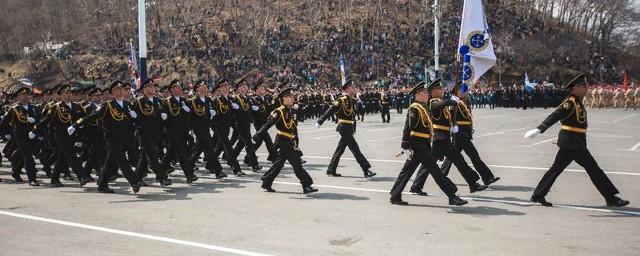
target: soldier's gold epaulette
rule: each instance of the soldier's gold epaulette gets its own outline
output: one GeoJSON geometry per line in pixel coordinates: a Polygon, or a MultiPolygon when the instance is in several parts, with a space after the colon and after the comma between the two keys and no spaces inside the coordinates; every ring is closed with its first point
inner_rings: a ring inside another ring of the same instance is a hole
{"type": "Polygon", "coordinates": [[[570,95],[566,97],[558,108],[571,109],[576,103],[576,101],[575,96],[571,95],[570,95]]]}

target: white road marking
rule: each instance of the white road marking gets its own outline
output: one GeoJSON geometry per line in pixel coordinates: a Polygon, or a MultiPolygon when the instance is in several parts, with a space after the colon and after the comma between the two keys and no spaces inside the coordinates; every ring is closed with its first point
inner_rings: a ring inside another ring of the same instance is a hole
{"type": "Polygon", "coordinates": [[[617,119],[613,121],[613,123],[617,123],[627,119],[635,117],[637,114],[636,112],[635,114],[631,114],[617,119]]]}
{"type": "Polygon", "coordinates": [[[78,223],[35,216],[0,210],[0,215],[8,216],[25,219],[73,227],[83,229],[96,231],[120,235],[145,239],[192,247],[233,254],[237,255],[258,256],[265,256],[269,254],[258,253],[249,251],[236,249],[189,241],[170,238],[139,233],[116,229],[78,223]]]}
{"type": "Polygon", "coordinates": [[[639,142],[628,150],[633,151],[639,150],[637,149],[640,148],[640,142],[639,142]]]}
{"type": "MultiPolygon", "coordinates": [[[[487,166],[491,167],[500,168],[514,169],[533,170],[548,170],[550,167],[536,167],[520,166],[500,165],[488,164],[487,166]]],[[[621,171],[605,171],[606,174],[626,175],[635,176],[640,176],[640,173],[629,172],[621,171]]],[[[375,162],[399,163],[405,163],[405,160],[399,160],[377,159],[367,159],[368,161],[375,162]]],[[[306,155],[302,158],[317,159],[331,159],[331,157],[317,156],[306,156],[306,155]]],[[[586,173],[586,171],[582,169],[569,169],[565,169],[565,172],[586,173]]],[[[356,161],[355,158],[341,157],[341,160],[356,161]]],[[[265,154],[258,154],[261,155],[267,155],[265,154]]]]}
{"type": "MultiPolygon", "coordinates": [[[[554,207],[578,210],[620,214],[635,215],[640,216],[640,212],[611,209],[605,209],[592,207],[576,206],[560,204],[554,204],[554,207]]],[[[515,204],[526,206],[539,205],[536,203],[523,201],[511,200],[496,199],[468,196],[460,197],[466,200],[502,203],[515,204]]],[[[344,190],[382,193],[389,194],[390,190],[375,189],[340,186],[328,185],[314,184],[313,187],[323,188],[327,188],[344,190]]],[[[226,180],[246,181],[259,183],[262,180],[246,178],[223,178],[226,180]]],[[[288,185],[295,186],[300,186],[300,183],[289,182],[275,181],[274,184],[288,185]]],[[[427,193],[432,196],[442,197],[446,197],[445,195],[436,193],[427,193]]],[[[406,195],[413,195],[409,192],[402,192],[406,195]]],[[[214,179],[212,178],[203,177],[206,179],[214,179]]]]}
{"type": "Polygon", "coordinates": [[[542,141],[534,143],[528,145],[529,147],[538,145],[546,143],[557,139],[557,138],[554,137],[554,138],[549,139],[542,141]]]}
{"type": "Polygon", "coordinates": [[[491,136],[503,134],[511,132],[519,131],[524,130],[530,128],[528,127],[521,127],[523,128],[519,128],[513,129],[505,130],[497,132],[489,133],[477,136],[474,137],[477,138],[478,138],[491,136]]]}

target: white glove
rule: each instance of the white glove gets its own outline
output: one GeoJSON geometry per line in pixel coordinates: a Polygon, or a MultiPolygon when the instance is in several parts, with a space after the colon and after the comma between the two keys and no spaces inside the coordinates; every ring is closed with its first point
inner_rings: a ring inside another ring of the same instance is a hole
{"type": "Polygon", "coordinates": [[[321,124],[317,122],[316,121],[315,126],[316,128],[320,128],[321,126],[321,124]]]}
{"type": "Polygon", "coordinates": [[[11,135],[7,134],[6,136],[5,134],[5,138],[9,140],[11,139],[11,135]]]}
{"type": "Polygon", "coordinates": [[[186,112],[189,113],[190,112],[190,108],[185,105],[182,105],[182,109],[186,112]]]}
{"type": "Polygon", "coordinates": [[[257,143],[252,137],[251,139],[251,143],[254,145],[258,144],[257,143]]]}
{"type": "Polygon", "coordinates": [[[74,145],[74,146],[79,148],[83,147],[83,143],[81,142],[76,142],[74,145]]]}
{"type": "Polygon", "coordinates": [[[292,108],[294,109],[298,109],[299,107],[299,105],[298,104],[294,104],[292,108]]]}
{"type": "Polygon", "coordinates": [[[460,100],[457,96],[453,95],[451,96],[451,100],[452,100],[456,102],[460,102],[460,100]]]}
{"type": "Polygon", "coordinates": [[[235,110],[239,109],[239,105],[235,103],[231,103],[232,108],[235,110]]]}
{"type": "Polygon", "coordinates": [[[458,125],[454,125],[452,128],[452,132],[455,134],[459,132],[459,128],[458,125]]]}
{"type": "Polygon", "coordinates": [[[209,109],[209,112],[212,117],[216,115],[217,114],[215,110],[211,109],[210,111],[209,109]]]}
{"type": "Polygon", "coordinates": [[[35,123],[36,120],[32,117],[28,117],[27,119],[28,123],[32,123],[31,124],[35,123]]]}
{"type": "Polygon", "coordinates": [[[535,129],[531,130],[525,133],[524,138],[529,139],[531,139],[535,137],[541,133],[542,132],[538,129],[535,129]]]}
{"type": "Polygon", "coordinates": [[[130,111],[129,113],[132,118],[136,119],[137,117],[137,113],[134,111],[130,111]]]}
{"type": "Polygon", "coordinates": [[[413,155],[413,150],[409,149],[403,149],[403,154],[406,160],[411,160],[411,159],[413,155]]]}
{"type": "Polygon", "coordinates": [[[252,106],[252,110],[257,112],[258,110],[259,112],[260,107],[258,106],[252,106]]]}
{"type": "Polygon", "coordinates": [[[71,135],[76,131],[76,128],[72,125],[73,126],[69,126],[67,129],[68,134],[71,135]]]}
{"type": "Polygon", "coordinates": [[[166,113],[161,113],[161,115],[160,115],[162,120],[166,120],[168,117],[166,113]]]}
{"type": "Polygon", "coordinates": [[[35,139],[36,138],[36,134],[32,132],[29,132],[28,134],[28,138],[31,139],[35,139]]]}

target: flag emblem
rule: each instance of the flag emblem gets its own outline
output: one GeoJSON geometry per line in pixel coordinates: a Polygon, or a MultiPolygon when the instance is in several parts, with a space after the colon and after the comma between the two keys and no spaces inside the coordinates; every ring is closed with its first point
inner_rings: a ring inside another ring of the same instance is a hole
{"type": "Polygon", "coordinates": [[[485,50],[488,45],[486,41],[491,39],[487,38],[485,40],[485,36],[483,31],[474,31],[469,34],[469,35],[467,39],[467,43],[470,47],[470,52],[474,53],[477,52],[485,50]]]}

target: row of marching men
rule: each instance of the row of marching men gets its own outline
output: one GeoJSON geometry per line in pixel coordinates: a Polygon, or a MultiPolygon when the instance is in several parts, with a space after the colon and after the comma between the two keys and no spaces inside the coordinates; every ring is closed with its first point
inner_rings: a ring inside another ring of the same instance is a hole
{"type": "Polygon", "coordinates": [[[2,154],[11,162],[12,175],[16,182],[24,182],[21,176],[22,170],[26,170],[29,186],[39,186],[40,182],[36,178],[36,159],[43,165],[42,170],[51,180],[51,185],[57,187],[63,186],[60,178],[79,181],[81,187],[94,180],[91,174],[94,170],[98,173],[98,191],[108,193],[114,193],[107,184],[119,177],[118,169],[128,181],[135,193],[146,184],[143,179],[150,170],[162,187],[173,184],[168,174],[174,169],[172,163],[178,163],[189,184],[198,179],[194,171],[197,162],[204,153],[205,168],[219,179],[227,176],[219,160],[220,154],[235,175],[244,176],[238,158],[242,150],[246,152],[242,162],[256,172],[261,170],[255,151],[264,143],[269,153],[267,160],[275,162],[277,154],[273,141],[268,133],[264,133],[252,140],[251,125],[257,130],[265,124],[271,112],[281,104],[279,100],[274,100],[274,94],[287,83],[281,84],[271,91],[263,79],[250,84],[245,78],[232,82],[223,79],[211,88],[202,80],[193,85],[189,97],[180,81],[174,80],[161,88],[151,79],[144,81],[136,91],[138,97],[132,99],[130,84],[115,80],[106,89],[90,88],[82,89],[66,84],[61,84],[34,97],[30,87],[18,87],[6,95],[16,103],[4,107],[0,131],[8,140],[2,154]],[[236,136],[229,137],[232,129],[236,136]]]}
{"type": "MultiPolygon", "coordinates": [[[[269,97],[266,85],[259,81],[253,84],[254,96],[248,96],[249,84],[244,78],[234,83],[235,93],[230,94],[232,84],[226,80],[219,81],[210,91],[205,82],[194,83],[192,97],[186,99],[181,83],[175,79],[165,87],[168,96],[161,98],[157,96],[157,85],[151,80],[145,81],[137,91],[142,95],[136,99],[127,101],[130,90],[129,84],[118,81],[113,82],[100,96],[98,89],[91,89],[82,103],[73,100],[78,91],[65,83],[52,90],[56,100],[36,106],[31,104],[31,89],[18,87],[11,95],[17,102],[6,111],[0,123],[0,130],[9,140],[4,152],[10,160],[14,178],[19,181],[21,169],[25,169],[31,186],[38,186],[34,157],[37,153],[43,166],[54,164],[50,176],[52,186],[62,186],[59,176],[70,168],[82,186],[92,181],[89,169],[99,167],[98,192],[114,193],[108,186],[120,169],[136,194],[146,183],[142,180],[150,168],[161,186],[172,185],[168,175],[172,161],[178,161],[189,184],[198,179],[194,173],[195,163],[204,152],[207,169],[218,178],[226,177],[217,156],[223,151],[226,163],[237,176],[244,175],[236,158],[243,149],[247,153],[243,162],[255,171],[261,170],[254,150],[264,143],[269,151],[270,168],[262,177],[262,188],[268,192],[274,192],[272,185],[285,163],[289,162],[305,193],[316,192],[312,178],[304,168],[296,117],[295,90],[283,84],[269,97]],[[228,138],[231,127],[238,133],[238,142],[234,148],[228,138]],[[276,126],[275,142],[271,141],[268,130],[276,126]],[[255,125],[256,133],[251,136],[250,124],[255,125]],[[77,148],[83,143],[87,144],[79,154],[77,148]]],[[[446,175],[453,164],[467,183],[471,194],[483,190],[499,180],[481,159],[473,143],[473,116],[465,100],[467,94],[454,87],[450,99],[443,99],[444,91],[438,79],[428,85],[422,82],[409,91],[415,101],[409,107],[402,135],[401,148],[406,161],[391,191],[390,203],[398,205],[409,204],[402,200],[402,192],[416,169],[421,165],[410,191],[418,195],[427,195],[423,190],[427,176],[432,175],[436,183],[447,196],[451,205],[463,205],[468,202],[456,195],[458,188],[446,175]],[[469,156],[474,168],[469,167],[461,154],[462,150],[469,156]],[[437,165],[436,159],[446,159],[441,167],[437,165]]],[[[573,160],[582,165],[609,207],[627,206],[630,202],[617,197],[619,192],[596,162],[586,146],[587,113],[582,101],[588,92],[586,76],[580,75],[564,86],[569,95],[537,128],[527,132],[524,138],[533,138],[558,122],[562,123],[558,138],[558,151],[554,163],[540,181],[530,200],[545,206],[553,206],[545,198],[555,180],[573,160]]],[[[340,138],[326,171],[327,176],[340,177],[337,169],[344,151],[349,147],[367,179],[376,176],[354,137],[358,121],[356,117],[357,92],[355,84],[350,80],[342,85],[343,92],[319,118],[315,127],[320,128],[331,116],[335,117],[340,138]]]]}

